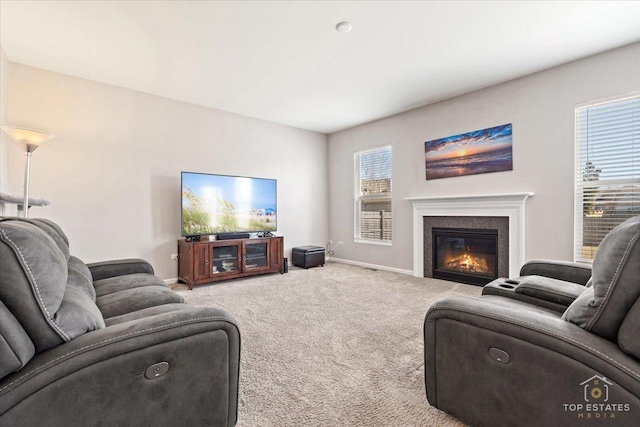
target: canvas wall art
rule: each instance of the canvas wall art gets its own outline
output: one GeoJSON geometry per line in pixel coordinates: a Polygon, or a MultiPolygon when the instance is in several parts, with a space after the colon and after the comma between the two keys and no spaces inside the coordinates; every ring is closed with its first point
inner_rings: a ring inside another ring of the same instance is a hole
{"type": "Polygon", "coordinates": [[[427,180],[468,175],[513,170],[512,153],[512,124],[505,124],[499,126],[456,135],[425,142],[425,163],[427,180]]]}

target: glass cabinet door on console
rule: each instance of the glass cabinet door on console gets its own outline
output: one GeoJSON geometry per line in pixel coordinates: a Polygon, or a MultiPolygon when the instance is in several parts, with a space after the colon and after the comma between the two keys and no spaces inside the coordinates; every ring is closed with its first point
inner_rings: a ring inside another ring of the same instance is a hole
{"type": "Polygon", "coordinates": [[[238,273],[240,267],[239,262],[240,261],[239,254],[239,245],[233,244],[234,245],[222,246],[211,246],[211,276],[218,274],[234,274],[238,273]]]}
{"type": "Polygon", "coordinates": [[[260,241],[258,240],[254,242],[243,242],[244,255],[243,256],[243,271],[253,271],[268,270],[270,269],[268,241],[260,241]]]}

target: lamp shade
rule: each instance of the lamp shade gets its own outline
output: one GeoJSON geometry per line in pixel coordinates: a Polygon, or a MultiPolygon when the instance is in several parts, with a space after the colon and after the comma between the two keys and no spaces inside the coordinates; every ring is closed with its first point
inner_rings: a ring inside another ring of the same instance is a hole
{"type": "Polygon", "coordinates": [[[55,135],[41,131],[7,126],[1,126],[0,128],[12,139],[17,143],[21,145],[26,152],[31,152],[47,141],[55,137],[55,135]]]}

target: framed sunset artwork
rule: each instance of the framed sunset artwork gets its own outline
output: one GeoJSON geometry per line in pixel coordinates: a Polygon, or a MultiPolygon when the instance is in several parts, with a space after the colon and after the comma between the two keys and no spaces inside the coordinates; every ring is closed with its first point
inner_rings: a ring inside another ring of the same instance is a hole
{"type": "Polygon", "coordinates": [[[513,170],[512,149],[512,123],[465,133],[425,142],[425,163],[427,180],[469,175],[513,170]]]}

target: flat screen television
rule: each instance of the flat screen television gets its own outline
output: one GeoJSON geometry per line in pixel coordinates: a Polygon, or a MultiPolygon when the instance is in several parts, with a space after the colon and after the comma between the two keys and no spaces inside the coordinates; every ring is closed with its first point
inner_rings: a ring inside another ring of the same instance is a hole
{"type": "Polygon", "coordinates": [[[182,236],[210,235],[214,234],[235,233],[269,232],[277,230],[277,181],[273,179],[188,172],[181,172],[181,180],[182,236]]]}

